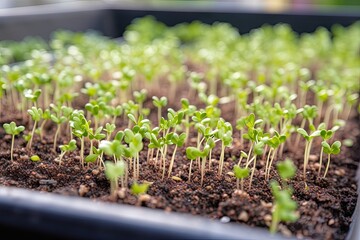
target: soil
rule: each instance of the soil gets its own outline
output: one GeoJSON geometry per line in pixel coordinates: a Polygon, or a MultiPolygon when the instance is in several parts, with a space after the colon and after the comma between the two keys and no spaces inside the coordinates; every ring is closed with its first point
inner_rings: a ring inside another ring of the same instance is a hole
{"type": "MultiPolygon", "coordinates": [[[[161,178],[161,169],[152,161],[146,162],[147,145],[146,141],[140,157],[140,180],[151,182],[147,194],[140,197],[133,196],[128,189],[120,191],[116,200],[110,197],[110,185],[104,174],[103,170],[92,164],[81,167],[78,150],[65,155],[62,165],[54,161],[60,154],[52,150],[55,126],[50,123],[46,125],[43,141],[36,134],[31,151],[26,149],[26,143],[22,137],[16,137],[15,142],[14,161],[10,161],[10,152],[11,136],[5,134],[4,130],[0,127],[0,185],[17,187],[93,199],[97,201],[116,202],[120,204],[126,204],[159,209],[171,212],[180,212],[203,216],[213,219],[220,219],[228,216],[232,222],[254,226],[268,228],[271,221],[272,197],[268,183],[264,178],[264,159],[258,161],[251,190],[249,187],[249,181],[245,179],[245,192],[237,191],[235,178],[229,173],[237,161],[241,150],[248,151],[249,146],[240,144],[235,129],[233,147],[226,148],[224,172],[223,176],[217,177],[217,164],[220,154],[220,147],[216,146],[212,154],[213,161],[212,168],[206,172],[203,186],[200,186],[200,172],[197,165],[193,164],[191,182],[188,181],[189,161],[186,157],[185,147],[179,148],[176,157],[172,176],[179,178],[161,178]],[[32,154],[40,155],[41,161],[33,162],[29,159],[32,154]]],[[[336,133],[335,140],[351,139],[355,142],[351,148],[343,145],[340,154],[332,156],[329,172],[325,179],[317,179],[318,160],[320,151],[320,141],[314,141],[307,176],[308,190],[305,189],[302,173],[304,142],[292,149],[285,148],[282,158],[289,157],[294,161],[298,169],[295,178],[288,183],[294,187],[294,193],[293,197],[299,205],[298,209],[300,217],[296,223],[281,223],[279,231],[285,235],[291,235],[303,239],[317,239],[321,240],[342,239],[346,237],[357,200],[357,183],[355,178],[360,159],[358,153],[360,138],[359,117],[352,115],[347,124],[336,133]]],[[[27,119],[22,119],[21,115],[4,106],[1,118],[1,125],[6,122],[14,121],[25,126],[33,126],[27,119]]],[[[231,104],[221,105],[222,115],[226,120],[233,121],[233,108],[231,104]]],[[[117,122],[117,127],[124,129],[128,124],[120,118],[117,122]]],[[[66,143],[69,139],[64,132],[60,137],[59,144],[66,143]]],[[[271,178],[280,181],[276,171],[272,167],[271,178]]],[[[160,90],[147,94],[160,96],[164,95],[160,90]]],[[[156,112],[154,108],[149,118],[156,119],[156,112]]],[[[147,99],[145,106],[152,107],[151,99],[147,99]]],[[[167,107],[177,108],[180,101],[174,101],[175,105],[167,107]]],[[[170,159],[173,148],[169,147],[168,158],[170,159]]],[[[195,141],[195,137],[190,137],[190,145],[195,141]]],[[[129,187],[133,179],[130,173],[129,183],[129,187]]],[[[178,92],[179,97],[186,89],[178,92]]],[[[197,100],[190,100],[191,104],[197,100]]]]}

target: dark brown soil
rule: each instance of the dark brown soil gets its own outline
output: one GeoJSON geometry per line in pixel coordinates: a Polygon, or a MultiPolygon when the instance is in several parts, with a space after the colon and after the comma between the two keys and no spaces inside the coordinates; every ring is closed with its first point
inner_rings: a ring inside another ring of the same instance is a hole
{"type": "MultiPolygon", "coordinates": [[[[271,220],[272,197],[268,183],[264,178],[264,160],[258,161],[252,187],[249,191],[249,181],[245,179],[245,193],[236,190],[236,180],[229,173],[238,158],[241,150],[248,151],[248,145],[241,146],[235,132],[233,147],[226,149],[224,174],[220,179],[217,175],[217,162],[221,153],[218,145],[212,154],[213,162],[211,170],[207,170],[203,186],[200,186],[200,173],[197,165],[193,164],[192,180],[188,183],[189,160],[186,159],[185,147],[179,149],[176,157],[173,175],[181,179],[166,178],[161,179],[161,170],[154,162],[146,163],[146,143],[140,157],[141,166],[140,180],[152,182],[146,195],[139,197],[133,195],[127,190],[121,193],[116,201],[120,204],[128,204],[204,216],[214,219],[220,219],[225,216],[229,217],[231,221],[252,226],[268,228],[271,220]]],[[[304,145],[296,146],[293,151],[285,148],[283,158],[290,157],[295,163],[298,169],[295,179],[289,182],[294,188],[294,198],[299,206],[300,219],[295,223],[285,224],[280,224],[280,232],[286,235],[293,235],[299,238],[326,240],[333,239],[345,239],[357,199],[357,184],[355,178],[359,160],[359,147],[360,134],[359,120],[357,116],[347,122],[346,126],[336,133],[336,140],[351,139],[355,142],[352,147],[342,146],[341,153],[332,157],[330,168],[326,179],[317,180],[317,161],[320,151],[319,142],[314,142],[308,173],[308,190],[305,190],[302,173],[302,168],[304,145]]],[[[33,148],[29,152],[25,147],[27,143],[20,137],[16,137],[14,161],[10,161],[10,151],[11,137],[0,127],[0,185],[17,187],[94,199],[98,201],[114,201],[110,196],[110,185],[102,169],[97,168],[95,164],[88,165],[83,169],[80,164],[79,152],[77,151],[65,155],[64,160],[61,166],[53,160],[60,154],[52,152],[54,126],[49,123],[43,141],[36,135],[33,148]],[[37,154],[41,157],[41,162],[33,162],[29,159],[32,154],[37,154]]],[[[4,109],[2,113],[1,124],[12,120],[29,127],[27,120],[23,120],[19,114],[12,114],[4,109]]],[[[224,106],[222,114],[225,119],[231,120],[232,112],[232,106],[224,106]]],[[[271,174],[272,178],[280,180],[273,168],[271,174]]],[[[126,127],[127,123],[119,119],[118,126],[126,127]]],[[[67,137],[61,136],[59,144],[67,142],[67,137]]],[[[170,160],[172,152],[170,147],[168,155],[170,160]]],[[[130,173],[129,186],[132,180],[130,173]]]]}

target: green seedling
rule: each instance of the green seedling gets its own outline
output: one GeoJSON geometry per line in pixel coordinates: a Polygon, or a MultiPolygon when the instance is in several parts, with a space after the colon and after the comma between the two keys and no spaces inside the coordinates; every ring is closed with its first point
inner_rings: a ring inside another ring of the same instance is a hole
{"type": "Polygon", "coordinates": [[[60,133],[61,129],[61,124],[65,122],[67,119],[66,117],[62,116],[58,116],[55,114],[51,114],[50,117],[53,122],[57,125],[57,128],[55,133],[54,138],[53,150],[56,151],[58,135],[60,133]]]}
{"type": "Polygon", "coordinates": [[[31,133],[29,139],[27,146],[27,149],[31,149],[32,145],[32,143],[36,128],[37,124],[41,119],[43,114],[43,112],[41,108],[32,107],[32,108],[27,111],[28,113],[32,118],[34,122],[33,128],[31,133]]]}
{"type": "Polygon", "coordinates": [[[298,204],[292,199],[293,190],[289,185],[288,187],[287,181],[294,177],[296,172],[296,168],[292,160],[288,159],[284,160],[286,161],[278,162],[277,167],[278,172],[281,178],[283,185],[283,190],[277,181],[273,180],[270,183],[271,189],[274,199],[273,209],[272,216],[272,222],[270,227],[270,231],[273,235],[277,231],[279,223],[282,221],[287,222],[295,222],[299,217],[297,211],[298,204]]]}
{"type": "Polygon", "coordinates": [[[156,97],[158,96],[153,96],[152,98],[154,106],[157,107],[158,111],[157,109],[157,115],[158,123],[160,123],[161,118],[161,114],[162,108],[166,106],[168,104],[168,100],[167,97],[163,96],[160,98],[156,97]]]}
{"type": "Polygon", "coordinates": [[[241,178],[241,190],[243,193],[244,189],[244,183],[243,185],[244,178],[247,178],[250,174],[250,169],[248,168],[241,168],[240,166],[236,165],[233,167],[233,171],[237,180],[236,184],[237,186],[237,190],[239,190],[239,181],[241,178]]]}
{"type": "MultiPolygon", "coordinates": [[[[338,129],[336,128],[333,130],[329,130],[323,129],[320,131],[320,135],[323,140],[324,141],[326,142],[328,140],[334,135],[334,131],[338,129]]],[[[320,174],[322,166],[323,153],[324,149],[323,145],[322,144],[320,155],[320,160],[319,164],[318,177],[320,177],[320,174]]]]}
{"type": "Polygon", "coordinates": [[[325,141],[322,142],[322,147],[324,148],[324,152],[328,154],[328,159],[324,175],[323,174],[323,178],[325,178],[327,174],[330,163],[330,155],[333,154],[335,155],[340,153],[341,143],[340,141],[335,141],[331,146],[325,141]]]}
{"type": "Polygon", "coordinates": [[[305,185],[305,187],[307,187],[306,182],[306,171],[309,159],[311,148],[312,143],[314,138],[318,136],[320,136],[320,130],[316,130],[310,134],[309,134],[303,129],[298,127],[297,132],[303,136],[306,141],[306,143],[304,153],[304,160],[303,164],[304,164],[303,170],[303,174],[305,185]]]}
{"type": "Polygon", "coordinates": [[[40,90],[42,89],[38,89],[34,91],[30,89],[26,89],[25,91],[24,89],[24,96],[25,98],[30,100],[34,105],[33,105],[36,109],[37,107],[37,103],[38,99],[40,96],[42,91],[40,90]]]}
{"type": "Polygon", "coordinates": [[[137,196],[144,194],[146,194],[148,190],[150,184],[148,183],[143,183],[139,184],[136,182],[134,182],[131,187],[131,193],[137,196]]]}
{"type": "Polygon", "coordinates": [[[12,136],[11,147],[11,161],[13,161],[13,154],[14,146],[15,136],[19,134],[25,130],[25,127],[23,126],[16,126],[16,123],[12,121],[13,122],[3,124],[3,127],[6,133],[11,135],[12,136]]]}
{"type": "Polygon", "coordinates": [[[221,150],[219,162],[219,168],[218,175],[220,176],[223,174],[222,173],[224,162],[225,147],[227,147],[231,146],[233,140],[232,135],[232,125],[228,122],[226,122],[222,119],[220,119],[217,124],[216,130],[217,129],[218,130],[215,135],[221,142],[221,150]]]}
{"type": "Polygon", "coordinates": [[[121,160],[122,161],[117,161],[116,163],[108,161],[105,162],[105,174],[106,178],[110,181],[110,193],[113,198],[116,198],[117,192],[119,188],[118,181],[119,177],[121,180],[121,188],[125,187],[124,182],[124,177],[126,169],[126,164],[121,160]]]}
{"type": "MultiPolygon", "coordinates": [[[[315,129],[313,122],[317,115],[317,106],[313,105],[312,106],[308,105],[305,105],[303,108],[299,109],[299,113],[301,113],[303,118],[300,127],[300,129],[304,129],[305,127],[306,121],[308,121],[309,129],[312,131],[316,130],[315,129]]],[[[299,145],[300,137],[302,136],[298,135],[297,135],[294,146],[298,146],[299,145]]]]}
{"type": "Polygon", "coordinates": [[[171,175],[174,162],[176,154],[178,147],[182,147],[184,144],[186,139],[186,135],[185,133],[181,133],[179,136],[177,133],[173,133],[171,137],[171,140],[174,145],[175,145],[169,167],[168,173],[168,177],[172,176],[171,175]]]}
{"type": "Polygon", "coordinates": [[[36,162],[40,161],[41,160],[39,156],[37,155],[32,155],[30,158],[31,161],[36,162]]]}
{"type": "Polygon", "coordinates": [[[191,179],[191,175],[192,165],[193,160],[197,159],[197,158],[202,156],[202,153],[198,148],[194,147],[187,147],[186,150],[186,155],[188,160],[189,158],[190,162],[189,171],[188,181],[189,183],[191,179]]]}
{"type": "Polygon", "coordinates": [[[143,104],[147,97],[147,90],[145,89],[143,89],[139,91],[135,91],[134,90],[133,95],[136,103],[137,102],[139,106],[139,114],[142,115],[143,105],[143,104]]]}
{"type": "Polygon", "coordinates": [[[61,151],[61,152],[58,159],[59,165],[61,165],[62,161],[63,158],[66,153],[69,152],[73,151],[77,149],[76,140],[72,139],[73,140],[70,140],[68,144],[60,145],[59,147],[61,151]]]}
{"type": "Polygon", "coordinates": [[[290,188],[285,189],[281,190],[280,185],[274,180],[273,179],[270,183],[272,193],[274,197],[273,209],[271,226],[270,227],[270,232],[274,235],[277,231],[279,223],[283,221],[286,222],[295,222],[299,217],[296,211],[298,206],[296,202],[291,198],[292,194],[292,189],[290,188]]]}
{"type": "Polygon", "coordinates": [[[73,135],[74,135],[79,138],[81,143],[80,152],[80,159],[82,167],[84,167],[84,151],[85,137],[89,137],[90,127],[90,121],[87,121],[87,120],[83,114],[83,113],[78,111],[74,111],[71,117],[70,123],[70,127],[71,127],[73,135]]]}

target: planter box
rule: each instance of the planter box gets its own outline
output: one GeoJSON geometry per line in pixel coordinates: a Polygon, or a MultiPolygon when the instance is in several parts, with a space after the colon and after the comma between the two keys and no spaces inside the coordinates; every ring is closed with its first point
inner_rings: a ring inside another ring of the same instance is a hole
{"type": "MultiPolygon", "coordinates": [[[[30,236],[57,239],[145,239],[177,239],[274,239],[289,239],[279,235],[271,235],[266,229],[251,227],[229,223],[224,223],[187,214],[167,213],[162,210],[155,210],[137,207],[106,203],[102,203],[76,197],[70,197],[7,187],[0,187],[0,228],[3,234],[10,234],[14,237],[26,237],[30,236]]],[[[216,7],[203,7],[189,8],[184,5],[178,8],[124,5],[117,5],[92,3],[84,4],[72,3],[50,6],[45,5],[41,6],[0,10],[0,40],[20,40],[27,36],[40,36],[46,39],[50,37],[52,32],[61,28],[75,31],[96,30],[107,36],[114,38],[122,36],[126,26],[130,24],[133,19],[147,15],[154,15],[158,20],[170,25],[197,20],[207,23],[212,23],[216,21],[230,23],[239,29],[241,33],[245,33],[264,24],[289,23],[297,33],[312,32],[320,25],[328,28],[337,23],[347,26],[359,19],[360,15],[359,11],[334,11],[327,12],[309,11],[305,13],[296,12],[276,13],[270,13],[254,11],[245,11],[234,6],[216,7]]],[[[360,239],[360,201],[358,197],[357,207],[353,215],[353,221],[347,239],[352,240],[360,239]]],[[[360,176],[358,184],[360,187],[360,176]]]]}

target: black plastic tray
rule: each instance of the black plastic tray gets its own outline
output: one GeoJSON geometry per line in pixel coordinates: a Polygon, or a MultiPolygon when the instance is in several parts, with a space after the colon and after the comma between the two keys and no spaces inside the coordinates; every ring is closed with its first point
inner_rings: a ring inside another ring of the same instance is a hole
{"type": "MultiPolygon", "coordinates": [[[[0,187],[0,229],[2,234],[11,234],[12,238],[30,236],[45,239],[238,239],[242,240],[277,239],[287,239],[279,234],[271,235],[266,229],[230,223],[225,224],[217,221],[187,214],[167,213],[163,211],[138,207],[96,202],[78,197],[69,197],[48,193],[44,193],[8,187],[0,187]]],[[[96,30],[107,36],[114,38],[121,37],[126,27],[135,18],[150,15],[170,26],[178,23],[199,20],[205,23],[222,22],[227,22],[238,28],[241,33],[245,33],[264,24],[288,23],[297,33],[311,32],[320,26],[329,28],[335,23],[347,26],[360,19],[360,10],[355,8],[350,11],[344,11],[340,9],[333,9],[329,11],[320,11],[271,13],[245,10],[234,6],[228,5],[221,7],[199,7],[193,8],[185,5],[179,8],[130,5],[121,5],[86,2],[80,3],[46,5],[8,9],[0,9],[0,40],[20,40],[27,36],[39,36],[49,40],[53,31],[60,29],[66,29],[75,31],[96,30]]],[[[358,197],[357,207],[353,215],[353,220],[346,240],[360,240],[360,201],[358,197]]]]}

